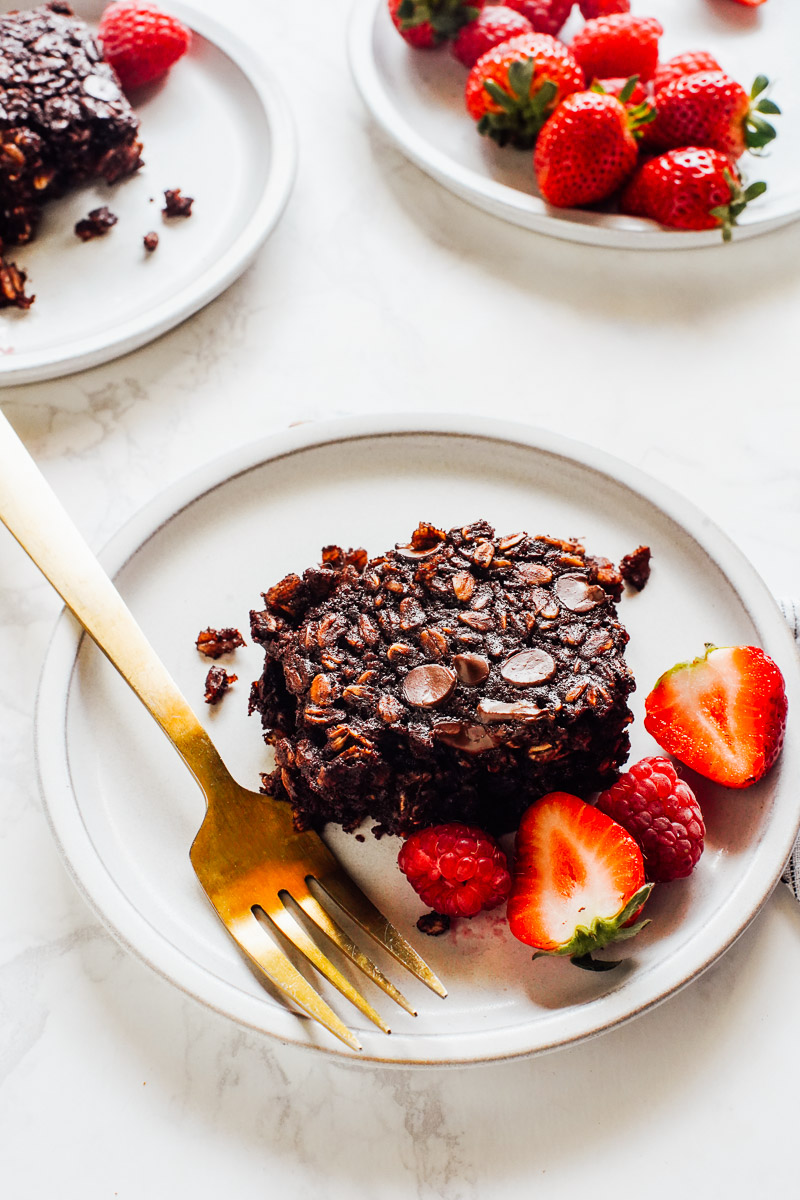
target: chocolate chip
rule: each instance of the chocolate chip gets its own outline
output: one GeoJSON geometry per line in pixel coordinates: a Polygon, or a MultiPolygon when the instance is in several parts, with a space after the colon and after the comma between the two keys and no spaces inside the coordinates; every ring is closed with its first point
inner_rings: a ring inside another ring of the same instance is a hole
{"type": "Polygon", "coordinates": [[[590,583],[585,576],[576,574],[564,574],[556,582],[554,589],[558,598],[564,606],[572,612],[581,613],[589,611],[606,600],[606,594],[600,586],[590,583]]]}
{"type": "Polygon", "coordinates": [[[491,723],[518,720],[534,720],[544,711],[532,703],[527,701],[503,702],[491,700],[481,700],[477,710],[479,719],[486,724],[491,723]]]}
{"type": "Polygon", "coordinates": [[[449,668],[436,663],[427,663],[412,669],[407,675],[403,683],[403,693],[408,703],[415,707],[426,708],[435,707],[447,699],[452,693],[456,685],[457,679],[455,672],[449,668]]]}
{"type": "Polygon", "coordinates": [[[551,570],[543,565],[532,563],[519,563],[516,568],[519,574],[527,583],[534,584],[545,584],[550,582],[553,576],[551,570]]]}
{"type": "Polygon", "coordinates": [[[503,663],[500,669],[501,675],[507,682],[520,687],[530,686],[544,682],[554,675],[556,668],[555,660],[544,650],[530,647],[515,654],[503,663]]]}
{"type": "Polygon", "coordinates": [[[405,560],[417,560],[424,559],[429,557],[438,551],[439,546],[437,545],[423,549],[418,549],[410,545],[398,545],[395,547],[397,556],[405,560]]]}
{"type": "Polygon", "coordinates": [[[476,754],[483,751],[496,748],[498,742],[494,735],[483,725],[465,723],[458,721],[445,721],[435,725],[433,731],[435,737],[446,745],[468,754],[476,754]]]}
{"type": "Polygon", "coordinates": [[[116,101],[120,99],[120,92],[113,80],[107,77],[96,75],[88,75],[83,82],[84,90],[93,98],[103,101],[116,101]]]}
{"type": "Polygon", "coordinates": [[[457,654],[453,660],[453,665],[460,681],[468,686],[477,686],[487,678],[490,669],[489,664],[483,656],[473,653],[457,654]]]}

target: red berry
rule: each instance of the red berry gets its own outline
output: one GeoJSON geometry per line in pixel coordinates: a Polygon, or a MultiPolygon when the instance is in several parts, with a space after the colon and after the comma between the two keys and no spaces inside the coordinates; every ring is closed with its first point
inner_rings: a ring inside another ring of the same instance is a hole
{"type": "Polygon", "coordinates": [[[663,32],[662,26],[655,18],[634,16],[629,13],[616,13],[588,21],[576,35],[571,45],[573,54],[582,67],[588,82],[596,78],[638,75],[639,79],[646,82],[653,77],[658,63],[659,38],[663,32]]]}
{"type": "Polygon", "coordinates": [[[131,90],[149,83],[162,76],[188,50],[191,40],[191,31],[174,17],[160,11],[150,4],[120,0],[106,7],[100,22],[98,34],[106,61],[114,68],[124,89],[131,90]]]}
{"type": "MultiPolygon", "coordinates": [[[[593,86],[601,88],[603,92],[619,99],[621,93],[629,88],[629,79],[622,77],[595,80],[593,86]]],[[[635,107],[648,102],[648,94],[644,85],[637,81],[626,98],[623,102],[627,107],[635,107]]]]}
{"type": "Polygon", "coordinates": [[[534,31],[529,20],[520,13],[509,7],[502,5],[493,5],[482,10],[477,19],[463,27],[452,43],[452,52],[456,58],[470,69],[482,55],[494,47],[516,36],[534,31]]]}
{"type": "Polygon", "coordinates": [[[586,21],[601,16],[630,11],[630,0],[578,0],[580,10],[586,21]]]}
{"type": "Polygon", "coordinates": [[[777,760],[784,738],[787,713],[787,700],[784,680],[776,663],[757,646],[715,647],[707,644],[705,655],[690,662],[679,663],[661,676],[645,701],[645,727],[662,748],[702,775],[729,787],[744,788],[760,780],[777,760]]]}
{"type": "Polygon", "coordinates": [[[387,0],[392,21],[401,35],[409,44],[418,49],[433,48],[456,36],[462,27],[475,20],[486,0],[387,0]]]}
{"type": "Polygon", "coordinates": [[[723,72],[716,70],[678,76],[659,90],[656,101],[656,117],[649,132],[649,142],[664,149],[688,146],[708,146],[736,160],[748,149],[760,151],[776,136],[776,130],[761,113],[779,114],[780,110],[766,94],[769,85],[765,77],[758,77],[749,96],[742,86],[723,72]]]}
{"type": "Polygon", "coordinates": [[[534,162],[538,185],[543,198],[550,204],[563,207],[574,207],[595,203],[612,195],[629,177],[636,165],[638,149],[625,106],[615,96],[589,91],[574,93],[565,99],[544,127],[536,144],[534,162]]]}
{"type": "Polygon", "coordinates": [[[466,111],[478,122],[478,131],[495,139],[501,145],[510,144],[523,148],[532,147],[543,124],[564,97],[584,87],[583,72],[565,45],[549,34],[533,33],[515,37],[482,55],[470,71],[465,90],[466,111]]]}
{"type": "Polygon", "coordinates": [[[705,829],[702,814],[694,793],[687,783],[679,778],[670,759],[661,755],[642,759],[597,799],[597,808],[622,826],[634,839],[642,852],[647,880],[651,882],[667,882],[689,876],[703,852],[705,829]]]}
{"type": "Polygon", "coordinates": [[[514,880],[507,911],[510,930],[516,938],[544,953],[569,956],[584,963],[590,953],[612,942],[634,936],[646,922],[632,925],[652,886],[646,883],[641,851],[629,833],[608,816],[571,794],[559,792],[547,795],[532,805],[523,816],[517,834],[514,880]]]}
{"type": "Polygon", "coordinates": [[[703,51],[693,51],[680,54],[659,65],[653,78],[653,90],[654,94],[674,80],[682,76],[694,74],[703,71],[722,69],[717,61],[710,53],[703,51]]]}
{"type": "Polygon", "coordinates": [[[531,23],[536,32],[557,36],[572,11],[574,0],[505,0],[506,4],[526,17],[531,23]]]}
{"type": "Polygon", "coordinates": [[[512,885],[505,855],[495,840],[479,828],[454,822],[425,828],[410,835],[399,852],[398,865],[422,900],[437,913],[455,917],[470,917],[485,909],[494,908],[506,899],[512,885]]]}

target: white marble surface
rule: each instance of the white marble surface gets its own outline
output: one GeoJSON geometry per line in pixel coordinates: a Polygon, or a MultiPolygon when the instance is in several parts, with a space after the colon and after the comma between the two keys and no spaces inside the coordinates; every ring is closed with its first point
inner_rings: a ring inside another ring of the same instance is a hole
{"type": "MultiPolygon", "coordinates": [[[[300,172],[289,210],[255,265],[222,299],[156,344],[90,373],[0,392],[4,410],[94,547],[167,483],[231,446],[294,421],[351,412],[414,410],[486,412],[529,421],[613,451],[670,483],[708,511],[743,548],[778,595],[800,590],[800,410],[797,405],[796,332],[800,300],[800,225],[727,249],[669,255],[593,250],[526,234],[465,206],[410,166],[371,129],[348,77],[344,47],[346,0],[308,7],[228,0],[223,18],[249,31],[291,97],[300,135],[300,172]]],[[[800,911],[783,888],[733,949],[698,982],[646,1017],[586,1045],[530,1061],[454,1072],[388,1071],[334,1065],[242,1032],[185,998],[116,946],[83,904],[57,858],[38,797],[31,728],[37,677],[59,605],[10,537],[0,538],[0,1173],[8,1200],[210,1197],[215,1195],[354,1198],[572,1197],[582,1188],[599,1198],[644,1194],[659,1200],[691,1185],[736,1197],[794,1190],[800,977],[800,911]]]]}

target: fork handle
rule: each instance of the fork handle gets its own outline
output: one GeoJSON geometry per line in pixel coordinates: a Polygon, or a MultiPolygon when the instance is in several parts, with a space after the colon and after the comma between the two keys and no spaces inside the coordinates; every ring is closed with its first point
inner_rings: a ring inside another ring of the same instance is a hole
{"type": "Polygon", "coordinates": [[[232,778],[202,725],[165,668],[122,599],[4,415],[0,411],[0,518],[86,630],[141,700],[188,765],[206,796],[229,785],[232,778]]]}

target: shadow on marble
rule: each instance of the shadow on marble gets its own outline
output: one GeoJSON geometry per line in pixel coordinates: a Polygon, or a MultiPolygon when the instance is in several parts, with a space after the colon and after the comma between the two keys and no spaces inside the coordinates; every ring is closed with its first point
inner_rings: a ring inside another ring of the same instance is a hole
{"type": "Polygon", "coordinates": [[[782,292],[796,292],[800,269],[800,222],[732,245],[674,252],[620,250],[575,244],[522,229],[479,210],[448,191],[400,155],[372,124],[364,130],[371,146],[376,169],[393,201],[433,243],[521,291],[588,314],[601,314],[635,325],[659,322],[683,326],[695,319],[754,308],[767,297],[773,301],[782,292]]]}

